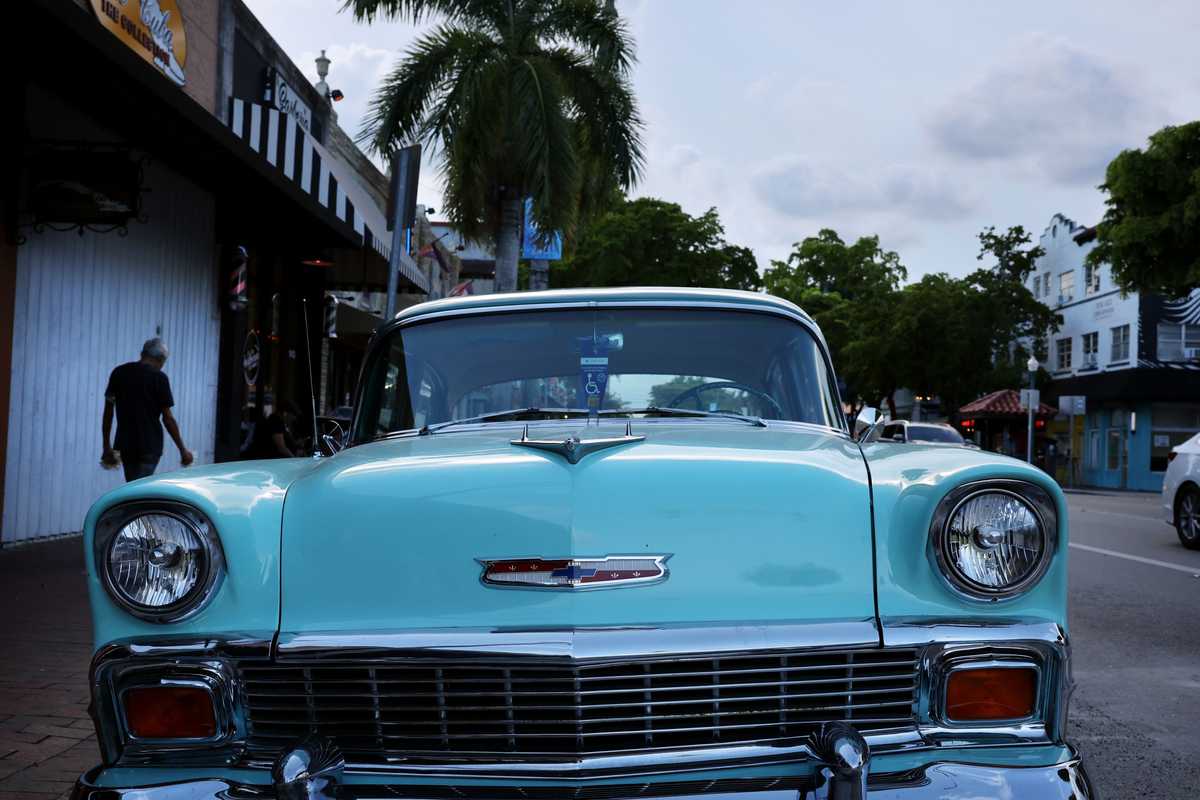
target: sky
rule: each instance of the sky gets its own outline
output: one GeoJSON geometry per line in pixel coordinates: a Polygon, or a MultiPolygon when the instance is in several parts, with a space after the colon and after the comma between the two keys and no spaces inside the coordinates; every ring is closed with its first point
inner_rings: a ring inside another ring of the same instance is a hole
{"type": "MultiPolygon", "coordinates": [[[[1200,4],[1193,0],[1153,2],[844,2],[837,4],[784,0],[617,0],[638,48],[633,77],[645,129],[646,168],[632,195],[670,199],[694,215],[716,206],[730,242],[752,248],[762,268],[789,255],[795,242],[830,227],[847,240],[876,233],[885,249],[897,251],[913,279],[936,271],[962,276],[977,267],[978,234],[984,227],[1021,225],[1038,237],[1056,212],[1089,226],[1104,214],[1104,167],[1121,149],[1139,147],[1161,126],[1200,119],[1200,4]]],[[[336,108],[342,128],[356,134],[374,89],[421,30],[404,23],[357,24],[336,0],[244,0],[295,62],[315,81],[314,59],[323,47],[332,61],[328,82],[347,96],[336,108]]],[[[438,209],[441,197],[434,163],[423,170],[419,201],[438,209]]]]}

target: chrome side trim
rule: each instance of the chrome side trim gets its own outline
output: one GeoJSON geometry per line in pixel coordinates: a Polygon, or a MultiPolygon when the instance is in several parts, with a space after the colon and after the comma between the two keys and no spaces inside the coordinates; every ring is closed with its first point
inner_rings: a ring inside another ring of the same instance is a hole
{"type": "Polygon", "coordinates": [[[820,623],[768,623],[733,625],[696,625],[594,628],[502,629],[434,629],[392,632],[339,632],[279,634],[276,651],[279,661],[314,659],[328,656],[373,658],[398,657],[495,656],[504,655],[597,660],[636,657],[663,657],[730,652],[864,647],[878,647],[880,635],[873,620],[820,623]]]}

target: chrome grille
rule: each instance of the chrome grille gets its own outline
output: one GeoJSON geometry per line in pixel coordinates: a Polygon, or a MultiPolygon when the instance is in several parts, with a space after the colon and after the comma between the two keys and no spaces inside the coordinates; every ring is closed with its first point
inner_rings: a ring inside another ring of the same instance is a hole
{"type": "Polygon", "coordinates": [[[912,727],[916,701],[917,651],[912,649],[873,649],[595,661],[532,659],[427,661],[413,660],[345,661],[332,659],[290,663],[244,663],[239,667],[245,696],[252,753],[269,754],[311,730],[333,738],[352,760],[367,761],[418,755],[570,756],[743,743],[773,743],[810,736],[822,723],[843,719],[863,731],[912,727]]]}

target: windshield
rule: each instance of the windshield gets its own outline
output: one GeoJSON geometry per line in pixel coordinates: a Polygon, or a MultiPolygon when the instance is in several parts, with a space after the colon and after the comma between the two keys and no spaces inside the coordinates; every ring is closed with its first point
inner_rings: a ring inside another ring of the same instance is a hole
{"type": "Polygon", "coordinates": [[[374,348],[366,372],[354,439],[359,442],[396,432],[515,409],[535,408],[561,412],[614,411],[655,407],[731,413],[841,427],[828,369],[817,342],[803,325],[776,315],[728,310],[649,308],[641,309],[566,309],[477,314],[418,323],[394,330],[374,348]]]}
{"type": "Polygon", "coordinates": [[[941,443],[964,444],[963,438],[957,431],[948,427],[927,425],[908,425],[908,441],[913,442],[922,442],[941,443]]]}

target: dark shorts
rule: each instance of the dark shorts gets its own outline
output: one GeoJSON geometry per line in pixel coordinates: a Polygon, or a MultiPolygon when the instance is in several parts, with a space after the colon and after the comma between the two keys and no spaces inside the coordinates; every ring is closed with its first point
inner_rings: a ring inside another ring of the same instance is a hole
{"type": "Polygon", "coordinates": [[[135,454],[126,454],[122,453],[122,462],[125,478],[127,482],[152,475],[156,468],[161,456],[139,456],[135,454]]]}

